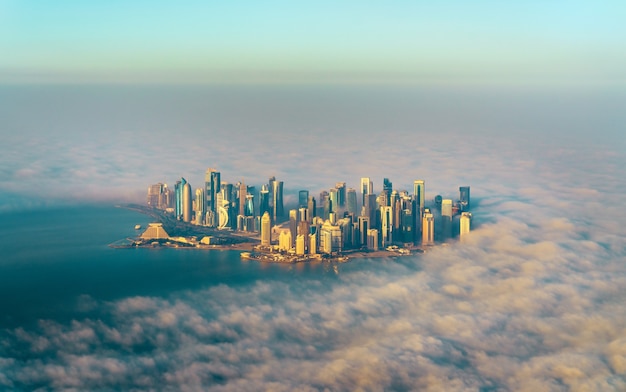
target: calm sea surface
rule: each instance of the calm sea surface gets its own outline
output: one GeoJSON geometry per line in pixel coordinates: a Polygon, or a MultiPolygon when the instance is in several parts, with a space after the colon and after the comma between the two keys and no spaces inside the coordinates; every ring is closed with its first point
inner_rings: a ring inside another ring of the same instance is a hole
{"type": "Polygon", "coordinates": [[[361,260],[344,264],[324,263],[312,263],[292,265],[264,264],[253,261],[241,261],[237,251],[178,249],[112,249],[107,245],[117,240],[137,235],[134,226],[140,223],[144,228],[151,218],[139,213],[120,208],[97,206],[82,206],[4,214],[0,216],[0,241],[2,252],[0,264],[0,327],[29,326],[41,319],[50,319],[62,322],[90,316],[89,311],[99,312],[97,309],[84,310],[84,300],[110,301],[133,296],[147,296],[166,297],[178,291],[205,288],[217,285],[240,286],[251,285],[261,281],[294,281],[320,280],[332,286],[338,279],[339,273],[357,271],[373,264],[373,260],[361,260]]]}

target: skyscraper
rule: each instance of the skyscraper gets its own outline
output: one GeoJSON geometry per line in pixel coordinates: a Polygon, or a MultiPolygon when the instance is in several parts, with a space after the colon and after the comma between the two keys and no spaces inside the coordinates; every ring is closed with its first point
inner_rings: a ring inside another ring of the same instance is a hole
{"type": "Polygon", "coordinates": [[[185,183],[182,189],[182,199],[183,221],[186,222],[191,222],[192,210],[192,194],[191,187],[189,183],[185,183]]]}
{"type": "Polygon", "coordinates": [[[463,186],[459,188],[460,194],[460,201],[461,211],[469,211],[470,209],[470,187],[468,186],[463,186]]]}
{"type": "Polygon", "coordinates": [[[421,211],[422,213],[425,206],[425,184],[424,180],[415,180],[414,183],[414,199],[416,200],[421,211]]]}
{"type": "Polygon", "coordinates": [[[390,197],[393,190],[393,186],[391,181],[387,178],[383,178],[383,194],[385,195],[386,199],[385,198],[386,204],[387,206],[391,205],[391,201],[390,197]]]}
{"type": "Polygon", "coordinates": [[[270,246],[271,242],[271,220],[270,216],[268,212],[265,212],[262,217],[261,220],[261,245],[264,246],[270,246]]]}
{"type": "Polygon", "coordinates": [[[261,190],[259,194],[259,216],[263,216],[265,212],[271,213],[271,211],[269,201],[270,200],[269,191],[266,185],[263,185],[261,190]]]}
{"type": "Polygon", "coordinates": [[[308,220],[311,222],[317,215],[316,199],[312,196],[309,196],[307,205],[308,211],[308,220]]]}
{"type": "Polygon", "coordinates": [[[357,198],[355,189],[351,188],[348,188],[346,197],[347,199],[347,211],[355,216],[357,216],[357,198]]]}
{"type": "Polygon", "coordinates": [[[452,199],[443,199],[442,202],[441,212],[442,216],[442,230],[441,228],[442,240],[449,239],[452,235],[452,199]]]}
{"type": "Polygon", "coordinates": [[[204,224],[204,221],[206,213],[205,209],[206,207],[206,202],[204,190],[203,188],[197,188],[195,192],[196,197],[194,204],[194,208],[196,216],[195,222],[198,226],[204,224]]]}
{"type": "Polygon", "coordinates": [[[373,194],[373,184],[370,178],[364,177],[365,178],[361,178],[361,182],[362,202],[361,206],[365,206],[367,197],[367,195],[373,194]]]}
{"type": "Polygon", "coordinates": [[[422,224],[423,214],[425,206],[425,184],[424,180],[414,180],[414,192],[413,196],[414,202],[414,211],[413,215],[415,223],[414,225],[415,229],[414,235],[415,237],[415,242],[418,242],[422,232],[422,224]]]}
{"type": "Polygon", "coordinates": [[[188,182],[183,178],[181,176],[181,180],[177,181],[175,185],[175,198],[176,202],[175,209],[175,214],[177,219],[182,219],[183,215],[183,189],[185,185],[188,182]]]}
{"type": "Polygon", "coordinates": [[[338,212],[339,208],[339,202],[338,204],[339,198],[339,194],[337,189],[332,187],[329,191],[329,197],[331,204],[332,208],[332,212],[338,212]]]}
{"type": "Polygon", "coordinates": [[[337,206],[337,210],[344,208],[346,203],[346,183],[344,182],[337,182],[335,186],[335,188],[337,191],[337,202],[335,205],[337,206]]]}
{"type": "MultiPolygon", "coordinates": [[[[206,207],[206,211],[211,211],[210,216],[215,217],[219,216],[219,208],[221,207],[218,203],[218,196],[221,191],[221,177],[220,173],[214,169],[208,168],[205,174],[205,187],[206,207]]],[[[217,226],[217,219],[213,218],[214,222],[205,222],[211,226],[217,226]]]]}
{"type": "Polygon", "coordinates": [[[162,200],[162,196],[164,193],[164,184],[158,183],[153,185],[149,186],[148,190],[147,199],[147,205],[154,208],[162,208],[163,203],[162,200]]]}
{"type": "Polygon", "coordinates": [[[248,192],[247,191],[247,187],[244,182],[243,180],[242,180],[238,188],[238,192],[239,210],[238,214],[244,216],[245,216],[246,197],[248,192]]]}
{"type": "Polygon", "coordinates": [[[283,198],[283,181],[272,181],[272,189],[273,211],[273,219],[276,223],[280,217],[281,219],[284,215],[283,198]]]}
{"type": "Polygon", "coordinates": [[[381,220],[381,243],[383,247],[387,246],[392,244],[393,240],[393,208],[390,206],[384,206],[380,208],[381,220]]]}
{"type": "Polygon", "coordinates": [[[291,246],[293,247],[294,246],[294,242],[297,236],[298,215],[298,211],[294,209],[290,210],[289,211],[289,228],[291,235],[291,242],[292,240],[291,246]]]}
{"type": "Polygon", "coordinates": [[[300,190],[299,193],[299,201],[298,208],[307,208],[307,206],[309,195],[309,191],[307,190],[300,190]]]}
{"type": "Polygon", "coordinates": [[[434,217],[430,210],[431,209],[425,209],[423,214],[422,231],[422,245],[434,245],[434,217]]]}
{"type": "Polygon", "coordinates": [[[247,194],[246,197],[244,216],[249,217],[254,217],[255,215],[254,200],[254,195],[250,194],[247,194]]]}
{"type": "Polygon", "coordinates": [[[470,232],[471,228],[471,224],[472,214],[469,212],[462,212],[460,220],[460,239],[463,240],[466,235],[470,232]]]}

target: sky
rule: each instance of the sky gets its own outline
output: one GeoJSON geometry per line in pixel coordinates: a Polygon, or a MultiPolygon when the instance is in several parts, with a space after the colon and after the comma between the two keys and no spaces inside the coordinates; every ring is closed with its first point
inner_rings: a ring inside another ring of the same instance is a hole
{"type": "Polygon", "coordinates": [[[53,3],[1,0],[0,5],[0,82],[117,83],[467,83],[529,83],[606,84],[623,83],[626,69],[626,28],[622,22],[626,17],[626,5],[619,1],[532,1],[508,3],[493,1],[398,1],[387,3],[368,1],[318,2],[262,1],[210,2],[190,1],[182,5],[164,1],[114,1],[99,3],[62,0],[53,3]]]}

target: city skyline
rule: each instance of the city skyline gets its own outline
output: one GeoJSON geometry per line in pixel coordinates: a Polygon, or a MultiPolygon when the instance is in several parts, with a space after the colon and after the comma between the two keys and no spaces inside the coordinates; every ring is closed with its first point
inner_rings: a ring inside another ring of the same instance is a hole
{"type": "Polygon", "coordinates": [[[614,0],[496,2],[491,0],[295,2],[285,0],[222,2],[111,1],[107,2],[0,0],[0,390],[71,390],[346,391],[363,390],[488,391],[626,391],[626,209],[626,136],[626,2],[614,0]],[[167,213],[146,207],[146,203],[172,209],[167,213]]]}

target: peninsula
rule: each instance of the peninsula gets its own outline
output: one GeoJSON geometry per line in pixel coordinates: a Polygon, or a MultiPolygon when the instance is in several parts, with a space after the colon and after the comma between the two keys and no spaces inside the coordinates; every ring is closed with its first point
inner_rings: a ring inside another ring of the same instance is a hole
{"type": "Polygon", "coordinates": [[[321,191],[318,200],[306,190],[299,190],[295,201],[286,211],[283,199],[283,182],[273,177],[257,191],[256,186],[246,185],[243,181],[232,184],[221,180],[221,173],[211,167],[205,172],[205,183],[192,194],[191,185],[183,178],[176,182],[173,190],[162,182],[149,186],[146,205],[128,205],[124,206],[152,216],[156,220],[140,236],[111,244],[112,247],[165,247],[207,249],[230,249],[242,251],[243,258],[269,262],[297,262],[315,260],[344,261],[352,257],[390,257],[422,253],[435,244],[451,241],[458,237],[462,239],[469,234],[472,216],[470,209],[470,186],[459,186],[459,198],[455,201],[437,194],[430,202],[425,199],[425,180],[414,180],[412,193],[394,189],[391,180],[384,178],[381,192],[374,193],[373,183],[369,177],[361,178],[358,196],[356,189],[347,187],[345,182],[338,182],[331,189],[321,191]]]}

